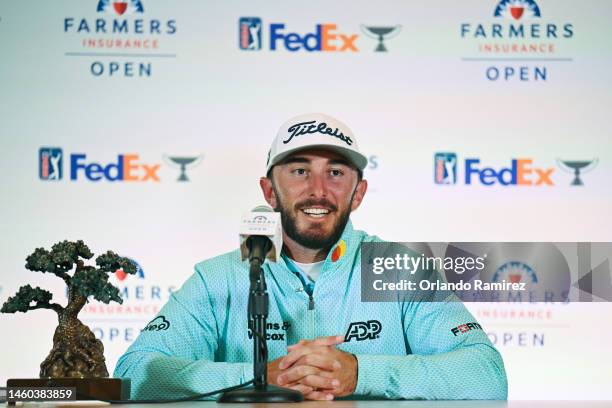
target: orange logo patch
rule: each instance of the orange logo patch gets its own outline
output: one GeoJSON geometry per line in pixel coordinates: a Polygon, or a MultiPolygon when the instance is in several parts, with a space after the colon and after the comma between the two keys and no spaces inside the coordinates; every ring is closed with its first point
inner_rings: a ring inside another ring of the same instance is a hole
{"type": "Polygon", "coordinates": [[[335,262],[339,260],[345,254],[346,250],[346,244],[344,240],[341,240],[337,246],[335,248],[332,253],[331,258],[332,262],[335,262]]]}

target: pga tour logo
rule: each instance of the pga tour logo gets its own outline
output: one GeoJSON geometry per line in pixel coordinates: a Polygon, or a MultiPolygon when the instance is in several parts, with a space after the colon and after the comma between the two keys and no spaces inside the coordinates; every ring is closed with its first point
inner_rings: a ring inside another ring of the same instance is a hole
{"type": "Polygon", "coordinates": [[[261,19],[257,17],[242,17],[239,21],[239,47],[243,50],[261,50],[262,24],[261,19]]]}
{"type": "Polygon", "coordinates": [[[436,153],[434,159],[434,180],[436,184],[456,184],[457,180],[457,155],[454,153],[436,153]]]}
{"type": "Polygon", "coordinates": [[[39,149],[39,178],[42,180],[62,180],[63,156],[62,148],[48,147],[44,147],[39,149]]]}

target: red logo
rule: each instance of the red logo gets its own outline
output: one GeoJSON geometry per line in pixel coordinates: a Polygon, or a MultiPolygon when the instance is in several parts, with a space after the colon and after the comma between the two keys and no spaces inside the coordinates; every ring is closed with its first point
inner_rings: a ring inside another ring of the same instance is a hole
{"type": "Polygon", "coordinates": [[[524,7],[511,7],[510,10],[511,14],[514,19],[519,20],[523,14],[524,10],[524,7]]]}
{"type": "Polygon", "coordinates": [[[114,2],[113,5],[114,10],[120,15],[123,15],[127,9],[127,2],[114,2]]]}

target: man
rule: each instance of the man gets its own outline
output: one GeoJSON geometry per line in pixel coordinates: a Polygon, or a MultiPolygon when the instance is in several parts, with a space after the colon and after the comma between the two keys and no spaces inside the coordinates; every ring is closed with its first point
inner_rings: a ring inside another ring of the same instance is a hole
{"type": "MultiPolygon", "coordinates": [[[[265,200],[281,214],[284,245],[280,262],[263,264],[270,301],[268,324],[269,378],[270,383],[298,390],[309,400],[328,400],[345,396],[420,399],[507,399],[507,383],[503,361],[482,330],[476,329],[458,335],[451,330],[475,320],[460,302],[427,302],[407,301],[367,303],[360,301],[360,243],[382,241],[353,228],[348,216],[361,205],[368,183],[361,177],[368,160],[359,151],[355,137],[346,125],[321,113],[292,118],[282,126],[269,152],[266,177],[261,177],[260,184],[265,200]]],[[[149,324],[118,362],[114,376],[131,378],[134,398],[170,398],[202,393],[246,382],[252,378],[252,341],[247,327],[248,263],[241,261],[239,249],[197,264],[194,275],[170,299],[154,320],[165,324],[149,324]]]]}

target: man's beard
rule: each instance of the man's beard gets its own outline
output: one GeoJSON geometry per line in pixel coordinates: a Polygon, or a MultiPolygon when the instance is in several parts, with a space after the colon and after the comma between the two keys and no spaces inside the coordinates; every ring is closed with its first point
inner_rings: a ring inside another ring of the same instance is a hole
{"type": "MultiPolygon", "coordinates": [[[[294,216],[292,211],[284,206],[281,201],[277,190],[273,187],[277,200],[277,205],[274,210],[281,213],[281,218],[283,230],[290,238],[303,247],[311,249],[318,249],[331,248],[340,238],[348,222],[351,210],[351,207],[356,189],[351,196],[349,204],[344,212],[339,214],[338,218],[333,226],[331,231],[327,236],[318,231],[310,231],[302,232],[298,231],[296,216],[294,216]]],[[[300,210],[299,208],[318,205],[328,208],[333,211],[337,211],[337,207],[325,199],[316,200],[310,199],[296,204],[294,209],[296,214],[300,210]]]]}

